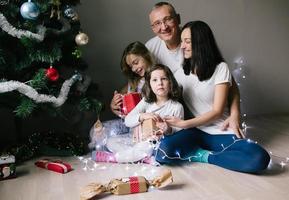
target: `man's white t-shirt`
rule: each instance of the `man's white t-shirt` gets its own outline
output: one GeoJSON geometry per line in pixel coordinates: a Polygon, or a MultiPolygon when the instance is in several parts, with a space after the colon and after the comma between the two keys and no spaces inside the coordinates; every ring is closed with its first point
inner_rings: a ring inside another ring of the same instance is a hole
{"type": "Polygon", "coordinates": [[[156,61],[156,63],[159,63],[168,66],[173,73],[173,74],[180,68],[182,68],[183,57],[183,53],[180,47],[180,45],[177,49],[171,50],[168,49],[164,41],[162,40],[157,36],[156,36],[147,41],[146,44],[145,44],[149,51],[151,52],[154,57],[156,61]]]}
{"type": "MultiPolygon", "coordinates": [[[[212,110],[214,98],[215,85],[223,83],[227,83],[232,84],[232,77],[227,64],[222,61],[216,68],[214,73],[210,79],[203,81],[199,81],[198,77],[194,74],[186,75],[184,73],[183,68],[181,68],[175,73],[175,77],[183,90],[183,98],[185,103],[188,108],[196,117],[212,110]]],[[[214,122],[210,124],[204,126],[198,127],[200,129],[210,134],[233,134],[233,132],[229,130],[230,131],[221,131],[220,128],[224,121],[229,115],[227,104],[225,110],[222,117],[214,122]]]]}

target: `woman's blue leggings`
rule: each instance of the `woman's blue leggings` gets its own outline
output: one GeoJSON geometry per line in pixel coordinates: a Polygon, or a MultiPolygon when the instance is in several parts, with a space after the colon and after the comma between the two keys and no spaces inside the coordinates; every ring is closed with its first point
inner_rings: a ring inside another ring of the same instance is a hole
{"type": "Polygon", "coordinates": [[[249,173],[255,173],[260,171],[266,169],[270,161],[270,157],[266,150],[252,140],[246,139],[239,139],[234,135],[212,135],[195,128],[190,128],[179,131],[172,135],[163,138],[155,155],[158,162],[166,164],[174,164],[193,155],[196,150],[200,148],[211,151],[208,158],[208,163],[216,165],[231,170],[249,173]]]}

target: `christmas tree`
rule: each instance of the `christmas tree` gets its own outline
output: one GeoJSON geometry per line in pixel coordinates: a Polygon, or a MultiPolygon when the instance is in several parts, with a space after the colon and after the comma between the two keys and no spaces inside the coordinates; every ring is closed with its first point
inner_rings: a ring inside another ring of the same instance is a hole
{"type": "MultiPolygon", "coordinates": [[[[88,66],[82,58],[82,54],[81,50],[88,42],[88,36],[81,29],[79,17],[75,7],[81,0],[0,0],[0,97],[0,107],[9,107],[15,113],[15,117],[19,120],[30,117],[36,113],[50,113],[51,116],[64,116],[62,115],[64,105],[70,105],[78,108],[80,112],[85,111],[93,111],[97,117],[102,107],[95,94],[96,84],[92,83],[90,77],[84,73],[88,66]]],[[[40,148],[42,144],[41,140],[50,141],[57,149],[69,148],[68,143],[73,143],[73,139],[63,139],[56,137],[52,129],[49,134],[32,133],[29,139],[30,146],[26,144],[25,149],[34,148],[33,152],[29,152],[26,154],[34,154],[35,149],[40,148]]],[[[18,146],[16,154],[25,152],[22,146],[18,146]]]]}

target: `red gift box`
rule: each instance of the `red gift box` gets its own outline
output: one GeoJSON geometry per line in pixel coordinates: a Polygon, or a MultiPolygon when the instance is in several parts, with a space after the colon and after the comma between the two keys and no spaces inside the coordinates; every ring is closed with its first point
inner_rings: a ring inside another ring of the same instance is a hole
{"type": "Polygon", "coordinates": [[[58,160],[52,161],[48,159],[44,159],[36,162],[35,163],[36,166],[42,168],[53,171],[64,174],[72,170],[72,169],[71,165],[60,160],[58,160]]]}
{"type": "Polygon", "coordinates": [[[139,93],[129,93],[123,96],[123,100],[122,109],[121,109],[123,114],[126,115],[140,102],[141,98],[141,94],[139,93]]]}

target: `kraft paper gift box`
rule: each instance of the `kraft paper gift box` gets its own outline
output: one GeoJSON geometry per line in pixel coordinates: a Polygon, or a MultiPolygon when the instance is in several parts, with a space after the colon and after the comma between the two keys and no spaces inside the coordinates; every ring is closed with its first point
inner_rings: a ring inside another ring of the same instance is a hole
{"type": "Polygon", "coordinates": [[[145,120],[138,126],[134,128],[133,135],[133,141],[135,142],[139,142],[144,141],[148,139],[153,136],[155,136],[155,132],[159,129],[156,124],[156,122],[152,119],[148,119],[146,120],[145,120]]]}
{"type": "Polygon", "coordinates": [[[165,187],[173,182],[173,179],[172,174],[170,170],[166,169],[161,175],[157,177],[152,180],[147,180],[145,177],[141,176],[136,176],[118,179],[114,179],[109,182],[108,184],[92,183],[89,184],[81,189],[80,194],[80,198],[81,200],[85,200],[98,199],[97,196],[102,194],[103,193],[108,192],[112,194],[119,195],[124,195],[145,192],[147,192],[149,187],[151,186],[157,188],[161,188],[165,187]]]}

